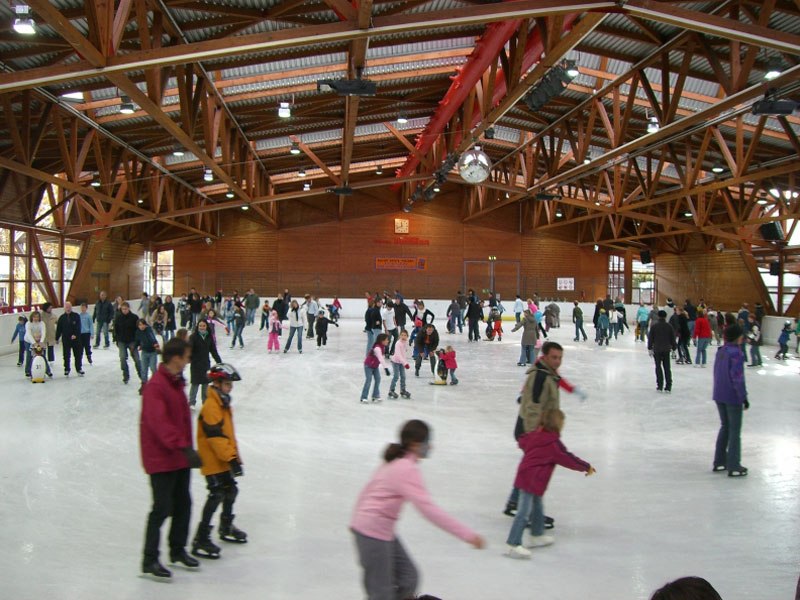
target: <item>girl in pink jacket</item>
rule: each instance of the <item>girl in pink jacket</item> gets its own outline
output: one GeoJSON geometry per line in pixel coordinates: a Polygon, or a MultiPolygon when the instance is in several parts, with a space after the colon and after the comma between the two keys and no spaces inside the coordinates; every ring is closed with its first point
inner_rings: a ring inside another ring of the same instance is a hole
{"type": "Polygon", "coordinates": [[[424,485],[417,463],[419,459],[427,457],[430,450],[430,430],[425,422],[418,420],[411,420],[404,424],[400,434],[400,443],[389,444],[384,454],[385,464],[379,467],[359,496],[350,525],[355,541],[360,563],[364,571],[363,581],[369,600],[384,600],[409,599],[415,597],[418,580],[417,570],[394,532],[397,519],[404,503],[409,500],[430,521],[442,529],[480,549],[484,547],[484,540],[469,528],[446,513],[433,502],[424,485]]]}
{"type": "Polygon", "coordinates": [[[268,320],[268,330],[269,334],[268,341],[268,352],[271,352],[274,348],[275,352],[280,351],[280,345],[279,338],[282,327],[281,321],[276,310],[272,310],[268,320]]]}
{"type": "Polygon", "coordinates": [[[402,330],[400,336],[395,345],[394,353],[390,359],[393,370],[393,375],[388,394],[388,398],[397,399],[398,395],[395,391],[397,381],[400,380],[400,394],[403,398],[410,399],[411,395],[406,389],[406,376],[405,371],[411,367],[408,359],[409,347],[408,339],[409,335],[406,330],[402,330]]]}
{"type": "Polygon", "coordinates": [[[564,413],[557,409],[543,411],[540,428],[526,434],[519,438],[519,446],[524,452],[524,456],[518,468],[515,487],[520,489],[519,507],[507,539],[509,547],[507,555],[512,558],[530,558],[531,552],[522,545],[522,536],[526,527],[531,519],[533,536],[531,547],[538,547],[552,544],[556,540],[551,536],[544,535],[544,512],[542,499],[557,464],[573,470],[586,472],[587,477],[596,472],[590,464],[571,454],[559,439],[565,418],[564,413]]]}
{"type": "Polygon", "coordinates": [[[361,395],[361,402],[366,404],[372,380],[374,380],[372,395],[372,402],[380,402],[380,369],[382,368],[387,376],[390,374],[389,365],[385,357],[386,349],[389,343],[389,336],[384,333],[377,335],[375,342],[365,358],[364,363],[365,381],[361,395]]]}

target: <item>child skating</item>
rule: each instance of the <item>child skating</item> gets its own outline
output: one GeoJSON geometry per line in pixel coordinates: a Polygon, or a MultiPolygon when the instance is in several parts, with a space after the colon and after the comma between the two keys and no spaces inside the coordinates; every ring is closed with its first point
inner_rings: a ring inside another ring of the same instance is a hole
{"type": "Polygon", "coordinates": [[[236,478],[243,475],[242,463],[236,440],[231,405],[231,393],[234,381],[240,381],[241,377],[233,366],[224,363],[212,366],[207,375],[210,385],[206,399],[199,414],[197,432],[197,450],[202,462],[201,472],[206,478],[208,495],[192,546],[192,554],[204,558],[218,559],[222,550],[211,541],[211,521],[216,510],[222,503],[222,510],[218,532],[221,540],[234,543],[247,543],[247,534],[233,525],[233,506],[238,493],[236,478]]]}
{"type": "Polygon", "coordinates": [[[268,352],[272,352],[272,349],[279,353],[280,349],[280,343],[279,339],[282,327],[281,320],[277,311],[272,309],[268,323],[268,352]]]}
{"type": "Polygon", "coordinates": [[[20,315],[11,340],[12,345],[16,339],[18,342],[18,360],[17,367],[23,366],[26,352],[25,343],[25,335],[27,318],[20,315]]]}
{"type": "Polygon", "coordinates": [[[376,471],[359,496],[350,525],[363,574],[363,583],[369,600],[410,599],[415,597],[419,578],[417,569],[395,533],[395,529],[400,512],[405,502],[411,502],[425,518],[444,530],[479,549],[485,546],[484,540],[469,528],[446,513],[432,501],[424,484],[417,461],[428,457],[430,450],[430,430],[425,422],[418,420],[411,420],[404,424],[400,434],[400,442],[389,445],[384,454],[384,463],[376,471]]]}
{"type": "Polygon", "coordinates": [[[778,339],[779,349],[774,358],[781,360],[786,360],[788,351],[788,346],[791,330],[791,322],[787,320],[785,322],[778,339]]]}
{"type": "Polygon", "coordinates": [[[410,399],[411,395],[406,388],[406,370],[410,369],[410,364],[408,359],[409,347],[409,335],[406,330],[402,330],[398,340],[395,345],[394,353],[390,359],[393,370],[393,374],[388,394],[388,398],[397,399],[398,395],[395,391],[398,378],[400,382],[400,394],[403,398],[410,399]]]}
{"type": "Polygon", "coordinates": [[[441,355],[440,358],[444,363],[444,365],[447,370],[445,377],[445,382],[448,373],[450,377],[450,385],[457,385],[459,381],[456,376],[455,372],[457,368],[456,353],[452,346],[448,345],[445,350],[441,355]]]}
{"type": "Polygon", "coordinates": [[[361,402],[366,403],[368,398],[371,382],[374,380],[371,399],[373,403],[381,401],[380,394],[380,368],[383,368],[386,375],[390,375],[389,366],[385,356],[387,347],[389,343],[389,335],[382,333],[377,336],[376,340],[364,361],[365,382],[361,394],[361,402]]]}
{"type": "Polygon", "coordinates": [[[314,325],[317,341],[317,347],[319,348],[327,345],[327,332],[329,324],[332,324],[338,328],[339,324],[325,317],[325,310],[319,310],[316,318],[314,321],[314,325]]]}
{"type": "Polygon", "coordinates": [[[554,543],[555,537],[544,535],[544,517],[543,496],[557,464],[573,470],[585,472],[587,476],[594,474],[595,470],[590,464],[571,454],[560,440],[560,433],[564,425],[565,415],[559,408],[543,411],[539,428],[522,436],[519,440],[519,446],[524,451],[524,456],[518,468],[515,486],[520,489],[519,506],[507,540],[508,548],[507,557],[525,559],[530,558],[531,552],[522,545],[522,537],[530,519],[532,535],[531,547],[540,547],[554,543]]]}

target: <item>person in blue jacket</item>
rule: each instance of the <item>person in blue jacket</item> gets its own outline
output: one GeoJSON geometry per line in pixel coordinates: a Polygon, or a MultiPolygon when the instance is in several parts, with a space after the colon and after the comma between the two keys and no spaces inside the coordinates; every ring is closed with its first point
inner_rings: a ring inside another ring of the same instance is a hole
{"type": "Polygon", "coordinates": [[[27,320],[25,316],[20,316],[12,337],[11,343],[13,344],[15,340],[18,340],[19,351],[17,367],[19,367],[23,365],[26,353],[26,348],[24,339],[27,320]]]}

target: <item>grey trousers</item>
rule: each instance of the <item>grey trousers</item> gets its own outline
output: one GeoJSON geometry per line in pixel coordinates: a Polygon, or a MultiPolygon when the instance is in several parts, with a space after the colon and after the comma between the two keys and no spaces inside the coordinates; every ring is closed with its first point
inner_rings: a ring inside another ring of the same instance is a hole
{"type": "Polygon", "coordinates": [[[418,572],[399,540],[385,541],[365,536],[353,530],[360,563],[364,572],[363,582],[367,593],[368,600],[409,600],[414,598],[418,582],[418,572]]]}

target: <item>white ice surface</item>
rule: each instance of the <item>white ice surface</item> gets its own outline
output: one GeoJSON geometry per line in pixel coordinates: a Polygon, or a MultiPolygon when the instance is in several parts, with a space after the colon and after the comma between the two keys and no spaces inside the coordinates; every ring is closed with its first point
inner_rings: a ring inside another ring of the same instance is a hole
{"type": "MultiPolygon", "coordinates": [[[[252,541],[240,546],[225,544],[221,561],[205,561],[196,574],[174,567],[170,586],[139,578],[143,532],[150,501],[148,481],[139,464],[137,385],[122,385],[116,351],[99,349],[85,378],[63,378],[60,360],[54,365],[55,379],[43,385],[30,385],[11,356],[0,360],[4,410],[0,425],[0,518],[0,597],[11,599],[259,599],[362,599],[359,572],[347,526],[354,500],[403,420],[418,417],[430,422],[434,433],[432,458],[423,463],[424,476],[436,502],[484,535],[490,547],[479,552],[435,528],[409,507],[400,519],[399,533],[423,574],[421,590],[447,599],[642,600],[666,581],[689,574],[705,576],[727,600],[791,598],[800,568],[800,390],[797,359],[779,364],[765,351],[765,368],[747,372],[752,409],[744,417],[742,463],[751,469],[748,478],[736,479],[710,472],[718,418],[710,396],[712,370],[676,365],[673,395],[656,394],[651,360],[629,332],[607,348],[573,343],[571,326],[552,331],[552,338],[566,345],[562,374],[590,392],[586,404],[562,393],[562,405],[568,418],[563,440],[572,451],[597,467],[595,478],[558,468],[545,498],[546,512],[557,519],[555,546],[535,550],[532,561],[513,561],[502,556],[511,519],[501,514],[520,456],[511,436],[524,369],[517,367],[520,335],[508,333],[502,342],[467,343],[466,335],[441,336],[458,349],[459,387],[429,386],[429,375],[408,380],[413,399],[359,405],[365,339],[359,319],[330,330],[328,347],[320,351],[307,342],[304,354],[266,355],[266,336],[250,326],[245,333],[246,350],[229,350],[222,335],[220,354],[240,370],[244,379],[234,390],[235,418],[245,469],[236,506],[237,522],[252,541]]],[[[204,481],[195,471],[192,482],[194,503],[191,538],[205,497],[204,481]]]]}

